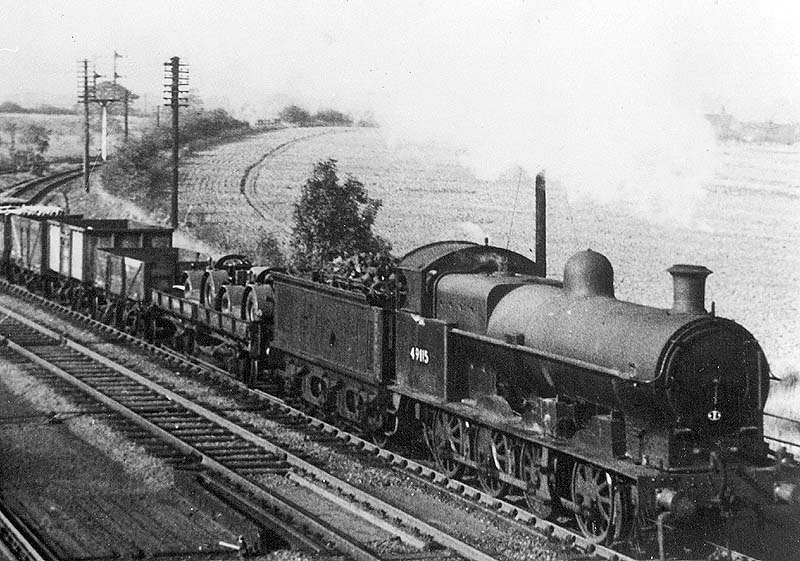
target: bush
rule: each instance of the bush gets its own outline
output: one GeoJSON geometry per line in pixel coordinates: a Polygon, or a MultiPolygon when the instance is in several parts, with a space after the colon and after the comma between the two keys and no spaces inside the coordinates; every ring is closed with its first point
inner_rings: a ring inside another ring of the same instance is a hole
{"type": "Polygon", "coordinates": [[[318,111],[313,118],[321,124],[339,126],[351,126],[353,121],[350,116],[336,110],[329,109],[327,110],[318,111]]]}
{"type": "Polygon", "coordinates": [[[50,135],[52,131],[41,125],[35,124],[30,124],[22,127],[20,134],[20,142],[31,150],[41,155],[49,149],[50,135]]]}
{"type": "Polygon", "coordinates": [[[227,138],[235,134],[248,133],[252,130],[247,122],[237,120],[231,116],[223,109],[215,109],[208,111],[204,110],[188,112],[181,116],[179,123],[179,135],[182,144],[194,147],[207,141],[227,138]]]}
{"type": "Polygon", "coordinates": [[[148,209],[163,208],[171,186],[171,162],[168,154],[164,152],[170,141],[166,131],[162,129],[150,129],[137,139],[130,137],[107,163],[100,169],[104,184],[110,193],[127,198],[148,209]]]}
{"type": "Polygon", "coordinates": [[[0,104],[0,113],[28,113],[29,111],[18,104],[13,102],[6,101],[0,104]]]}
{"type": "Polygon", "coordinates": [[[294,224],[291,241],[296,265],[303,269],[315,269],[338,256],[350,255],[362,252],[381,252],[390,250],[389,244],[371,231],[374,221],[382,204],[381,200],[370,198],[361,182],[351,177],[342,183],[337,176],[336,160],[330,159],[316,164],[312,174],[303,187],[300,199],[294,206],[294,224]]]}
{"type": "Polygon", "coordinates": [[[352,117],[340,111],[332,109],[327,109],[321,110],[312,115],[309,111],[296,105],[289,105],[282,110],[279,114],[280,120],[303,127],[318,126],[350,126],[354,123],[352,117]]]}
{"type": "Polygon", "coordinates": [[[280,244],[272,233],[267,231],[265,228],[261,228],[260,240],[256,245],[253,256],[254,263],[276,267],[282,267],[286,265],[286,259],[281,249],[280,244]]]}
{"type": "Polygon", "coordinates": [[[302,126],[306,125],[311,121],[311,117],[308,111],[296,105],[290,105],[282,110],[279,115],[280,119],[288,123],[297,124],[302,126]]]}

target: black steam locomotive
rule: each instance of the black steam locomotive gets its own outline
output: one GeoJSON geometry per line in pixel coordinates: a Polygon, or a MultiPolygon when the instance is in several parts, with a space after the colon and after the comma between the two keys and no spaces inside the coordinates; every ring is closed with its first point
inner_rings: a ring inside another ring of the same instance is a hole
{"type": "Polygon", "coordinates": [[[399,260],[390,287],[377,290],[322,275],[309,279],[252,264],[244,257],[231,254],[210,267],[206,256],[172,247],[170,231],[122,221],[93,221],[75,217],[26,216],[24,210],[3,217],[3,265],[9,279],[48,294],[96,318],[186,352],[205,353],[222,361],[233,375],[251,384],[272,383],[316,410],[359,428],[381,442],[395,435],[424,439],[438,467],[451,477],[475,476],[487,495],[518,495],[542,518],[573,516],[580,531],[594,543],[609,544],[650,533],[663,544],[666,528],[690,528],[742,508],[777,502],[798,503],[798,471],[789,457],[770,451],[763,438],[763,410],[769,387],[769,368],[761,347],[747,329],[704,308],[706,268],[686,265],[673,266],[674,303],[671,309],[660,309],[615,299],[612,264],[602,255],[587,249],[567,261],[562,281],[545,278],[544,181],[537,179],[537,244],[535,261],[505,249],[460,241],[443,241],[418,248],[399,260]]]}

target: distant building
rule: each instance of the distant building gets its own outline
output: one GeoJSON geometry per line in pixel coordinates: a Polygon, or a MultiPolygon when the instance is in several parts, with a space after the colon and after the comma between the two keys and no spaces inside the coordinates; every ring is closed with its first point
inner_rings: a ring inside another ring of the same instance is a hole
{"type": "Polygon", "coordinates": [[[712,126],[718,139],[723,140],[736,140],[744,142],[793,144],[800,141],[800,124],[796,123],[783,124],[771,122],[740,122],[732,115],[727,113],[723,107],[721,113],[704,115],[712,126]]]}
{"type": "Polygon", "coordinates": [[[282,123],[280,119],[276,118],[272,118],[270,119],[258,119],[255,126],[259,129],[272,129],[281,127],[282,123]]]}

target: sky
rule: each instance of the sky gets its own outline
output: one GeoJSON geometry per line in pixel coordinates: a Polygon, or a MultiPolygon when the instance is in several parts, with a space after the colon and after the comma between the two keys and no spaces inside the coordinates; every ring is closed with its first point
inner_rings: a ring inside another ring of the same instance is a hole
{"type": "Polygon", "coordinates": [[[190,66],[191,84],[208,103],[217,103],[243,114],[266,112],[284,100],[296,100],[313,108],[334,105],[353,111],[379,111],[394,103],[409,103],[396,88],[411,87],[410,98],[428,108],[471,93],[462,89],[476,83],[484,95],[493,94],[492,87],[526,89],[544,96],[542,82],[557,80],[577,95],[609,95],[609,89],[623,97],[649,94],[654,87],[670,88],[678,103],[695,104],[707,111],[722,107],[743,119],[800,121],[800,39],[795,29],[800,10],[796,2],[709,1],[631,2],[484,1],[480,2],[400,0],[396,1],[164,1],[19,1],[0,0],[0,100],[35,94],[47,99],[71,100],[75,91],[77,61],[88,57],[102,74],[111,75],[114,50],[126,56],[117,62],[122,81],[154,105],[161,93],[161,64],[172,56],[181,56],[190,66]]]}
{"type": "Polygon", "coordinates": [[[633,190],[649,190],[648,204],[660,205],[659,193],[684,193],[688,200],[713,170],[714,139],[703,114],[724,109],[741,120],[800,121],[800,2],[697,1],[691,0],[607,2],[423,0],[305,0],[32,1],[0,0],[0,100],[72,105],[77,92],[78,60],[87,59],[109,80],[114,50],[125,56],[117,61],[121,83],[141,96],[138,106],[149,110],[162,100],[163,62],[176,55],[189,65],[189,83],[209,108],[220,106],[249,121],[272,116],[290,102],[313,110],[333,108],[359,116],[374,115],[392,138],[453,143],[463,149],[465,161],[481,176],[490,177],[517,165],[533,176],[543,166],[579,190],[584,186],[597,197],[633,190]]]}

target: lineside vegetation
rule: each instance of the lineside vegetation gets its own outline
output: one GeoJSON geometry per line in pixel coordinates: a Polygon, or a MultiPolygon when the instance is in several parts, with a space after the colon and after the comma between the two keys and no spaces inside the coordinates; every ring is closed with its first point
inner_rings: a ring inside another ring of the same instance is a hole
{"type": "Polygon", "coordinates": [[[318,269],[335,258],[362,253],[388,253],[391,245],[371,230],[382,203],[380,199],[370,198],[363,184],[352,176],[341,182],[338,176],[335,158],[316,163],[310,178],[306,180],[299,199],[294,208],[294,226],[292,234],[292,245],[296,267],[303,269],[318,269]]]}

